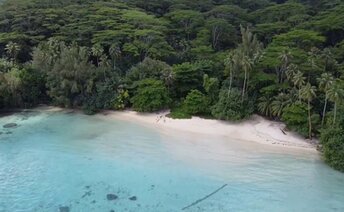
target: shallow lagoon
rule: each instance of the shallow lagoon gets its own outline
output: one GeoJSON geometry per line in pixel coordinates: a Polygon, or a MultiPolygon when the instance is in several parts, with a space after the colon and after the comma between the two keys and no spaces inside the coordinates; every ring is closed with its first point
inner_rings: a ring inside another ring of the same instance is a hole
{"type": "Polygon", "coordinates": [[[0,211],[55,211],[64,210],[68,207],[72,211],[179,211],[224,186],[220,191],[183,211],[344,211],[344,175],[324,165],[316,154],[305,151],[291,151],[283,149],[266,148],[264,145],[225,140],[227,138],[200,136],[184,133],[160,133],[152,129],[129,122],[105,119],[100,116],[87,116],[75,113],[39,111],[41,112],[20,113],[0,118],[0,211]],[[16,122],[19,127],[7,129],[2,128],[3,124],[16,122]],[[107,200],[107,194],[115,194],[118,198],[114,200],[107,200]]]}

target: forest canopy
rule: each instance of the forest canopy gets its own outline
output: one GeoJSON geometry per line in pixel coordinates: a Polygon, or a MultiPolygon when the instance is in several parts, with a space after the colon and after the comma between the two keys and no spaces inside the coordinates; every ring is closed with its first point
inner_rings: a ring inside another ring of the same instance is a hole
{"type": "Polygon", "coordinates": [[[118,109],[132,108],[138,111],[153,111],[170,108],[172,117],[179,118],[197,115],[226,120],[240,120],[257,113],[268,118],[285,122],[289,130],[293,130],[310,139],[320,137],[326,161],[337,169],[344,170],[343,124],[344,74],[344,3],[339,0],[133,0],[0,0],[0,96],[0,109],[32,107],[42,103],[83,109],[89,114],[105,109],[118,109]]]}

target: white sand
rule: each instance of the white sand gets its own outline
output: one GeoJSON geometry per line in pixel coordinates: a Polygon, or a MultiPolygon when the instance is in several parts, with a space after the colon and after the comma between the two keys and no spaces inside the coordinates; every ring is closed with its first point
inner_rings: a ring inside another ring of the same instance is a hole
{"type": "Polygon", "coordinates": [[[315,146],[305,139],[295,133],[289,132],[283,133],[282,130],[286,126],[280,122],[270,121],[258,115],[254,115],[251,119],[236,123],[215,120],[205,119],[194,117],[191,119],[173,119],[166,117],[168,111],[157,113],[139,113],[132,111],[105,111],[101,115],[106,118],[121,120],[130,121],[150,127],[156,128],[159,130],[172,135],[181,132],[197,134],[198,136],[202,135],[219,136],[225,137],[229,142],[234,140],[239,141],[245,141],[254,142],[267,145],[292,149],[301,149],[316,152],[315,146]]]}

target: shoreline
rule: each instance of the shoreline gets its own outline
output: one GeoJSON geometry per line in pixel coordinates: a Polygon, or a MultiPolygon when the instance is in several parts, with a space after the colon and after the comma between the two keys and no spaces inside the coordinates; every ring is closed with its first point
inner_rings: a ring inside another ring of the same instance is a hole
{"type": "Polygon", "coordinates": [[[257,115],[253,115],[250,119],[236,123],[225,121],[210,119],[206,119],[198,117],[193,117],[190,119],[173,119],[166,116],[170,111],[165,111],[154,113],[139,113],[131,110],[119,111],[111,111],[107,110],[95,115],[107,119],[127,121],[143,125],[147,127],[154,128],[169,135],[173,135],[177,132],[184,133],[191,133],[199,135],[223,137],[230,142],[230,140],[236,140],[276,147],[280,147],[284,149],[293,149],[304,150],[312,152],[318,152],[315,144],[311,143],[299,135],[293,132],[281,132],[286,126],[281,122],[271,121],[257,115]]]}
{"type": "MultiPolygon", "coordinates": [[[[239,142],[243,142],[243,145],[254,145],[252,144],[264,145],[264,147],[273,147],[284,150],[300,150],[309,152],[318,153],[315,142],[312,142],[293,132],[286,132],[282,131],[285,127],[285,123],[268,120],[258,115],[254,115],[249,119],[238,122],[233,122],[211,119],[206,119],[194,116],[190,119],[174,119],[167,117],[168,111],[164,111],[152,113],[141,113],[130,110],[118,111],[106,110],[93,115],[102,119],[126,121],[142,125],[146,127],[155,129],[161,133],[170,136],[178,136],[178,134],[185,133],[195,137],[203,136],[220,137],[228,142],[234,141],[239,142]]],[[[40,106],[29,110],[34,111],[61,112],[73,113],[74,112],[82,113],[79,109],[69,109],[52,106],[40,106]]]]}

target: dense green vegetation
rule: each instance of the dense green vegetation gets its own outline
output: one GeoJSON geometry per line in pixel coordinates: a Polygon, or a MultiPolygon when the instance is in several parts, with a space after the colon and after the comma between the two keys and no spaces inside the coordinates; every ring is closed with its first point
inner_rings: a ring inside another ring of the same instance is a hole
{"type": "Polygon", "coordinates": [[[171,117],[182,118],[197,115],[226,120],[238,120],[246,118],[255,112],[272,119],[284,121],[289,129],[296,131],[308,138],[321,137],[325,159],[328,163],[339,170],[344,170],[344,121],[343,105],[344,91],[344,3],[340,0],[288,0],[126,0],[87,0],[83,1],[69,0],[4,0],[0,9],[0,83],[0,108],[18,108],[34,106],[42,102],[67,107],[83,108],[87,113],[91,114],[103,109],[122,109],[130,107],[141,112],[171,108],[171,117]]]}

